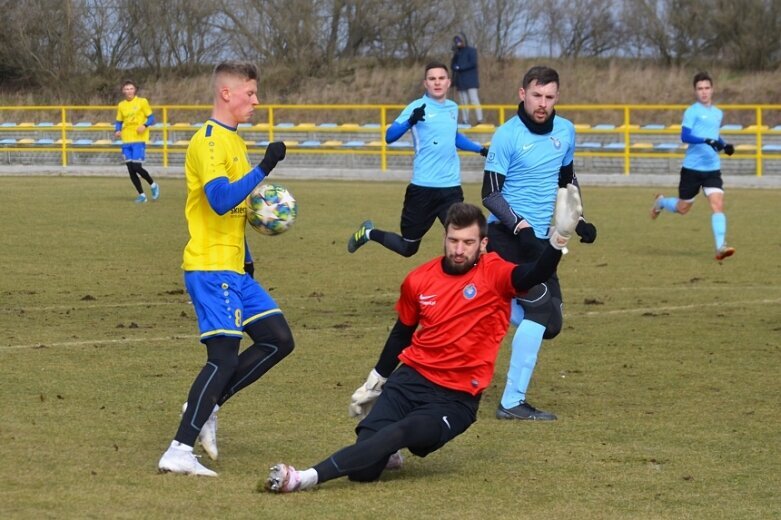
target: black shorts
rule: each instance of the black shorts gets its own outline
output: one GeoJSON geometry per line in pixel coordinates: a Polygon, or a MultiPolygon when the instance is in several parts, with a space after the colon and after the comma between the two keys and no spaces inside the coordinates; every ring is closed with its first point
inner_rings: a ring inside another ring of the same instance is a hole
{"type": "Polygon", "coordinates": [[[699,171],[686,168],[682,168],[680,173],[679,192],[679,198],[683,200],[690,200],[695,198],[701,189],[706,188],[712,188],[723,189],[723,183],[720,170],[710,171],[699,171]]]}
{"type": "MultiPolygon", "coordinates": [[[[494,222],[488,225],[488,237],[487,252],[497,252],[503,259],[517,264],[533,262],[537,260],[548,243],[548,239],[537,238],[531,228],[522,229],[517,236],[501,222],[494,222]]],[[[559,280],[555,272],[546,282],[552,296],[563,301],[559,280]]]]}
{"type": "Polygon", "coordinates": [[[405,239],[414,241],[419,240],[427,233],[437,218],[444,225],[446,214],[452,204],[464,201],[463,191],[460,186],[444,188],[421,187],[410,183],[406,190],[400,225],[401,234],[405,239]]]}
{"type": "Polygon", "coordinates": [[[384,386],[383,390],[369,415],[356,426],[356,434],[363,428],[376,432],[387,426],[410,416],[419,415],[430,418],[432,427],[439,428],[439,438],[436,443],[428,446],[408,446],[409,451],[418,456],[423,457],[437,450],[451,440],[465,431],[475,422],[481,396],[444,388],[429,381],[414,369],[406,365],[402,365],[393,372],[384,386]]]}

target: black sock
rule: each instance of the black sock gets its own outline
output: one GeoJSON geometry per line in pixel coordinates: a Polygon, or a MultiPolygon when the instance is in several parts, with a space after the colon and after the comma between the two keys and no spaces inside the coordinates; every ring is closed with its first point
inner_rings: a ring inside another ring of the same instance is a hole
{"type": "Polygon", "coordinates": [[[370,239],[381,244],[385,247],[405,257],[411,257],[418,251],[420,244],[420,240],[413,241],[404,239],[402,236],[395,233],[384,231],[376,229],[372,229],[370,233],[370,239]]]}

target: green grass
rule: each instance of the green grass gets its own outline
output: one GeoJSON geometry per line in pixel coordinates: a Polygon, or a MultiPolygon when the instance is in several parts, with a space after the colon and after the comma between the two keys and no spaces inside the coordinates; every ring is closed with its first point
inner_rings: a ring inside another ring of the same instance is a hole
{"type": "MultiPolygon", "coordinates": [[[[566,301],[564,332],[542,349],[530,394],[532,402],[559,415],[552,424],[499,423],[493,416],[506,370],[509,347],[502,350],[493,383],[484,397],[479,421],[465,434],[426,460],[408,456],[405,468],[373,484],[357,485],[342,478],[300,495],[276,496],[254,491],[270,464],[282,460],[304,468],[352,441],[353,421],[345,414],[349,396],[371,369],[394,319],[393,304],[405,272],[441,251],[441,229],[432,229],[417,256],[405,260],[371,243],[352,256],[345,251],[346,238],[363,219],[371,216],[379,227],[396,230],[405,186],[400,183],[285,181],[300,202],[300,217],[292,231],[277,237],[249,236],[260,278],[285,310],[298,344],[292,356],[228,404],[220,414],[220,461],[206,463],[220,473],[218,480],[156,474],[156,462],[177,428],[179,408],[204,357],[179,268],[186,235],[183,179],[162,179],[162,200],[142,206],[132,204],[133,192],[126,178],[0,177],[2,244],[0,248],[0,418],[0,518],[306,518],[769,518],[781,516],[779,415],[781,339],[779,270],[778,191],[729,190],[727,197],[730,242],[739,252],[721,265],[713,260],[709,210],[701,199],[687,217],[664,214],[654,223],[646,216],[653,189],[585,187],[587,213],[600,229],[595,245],[574,244],[559,268],[566,301]]],[[[467,185],[467,200],[478,201],[479,185],[467,185]]]]}

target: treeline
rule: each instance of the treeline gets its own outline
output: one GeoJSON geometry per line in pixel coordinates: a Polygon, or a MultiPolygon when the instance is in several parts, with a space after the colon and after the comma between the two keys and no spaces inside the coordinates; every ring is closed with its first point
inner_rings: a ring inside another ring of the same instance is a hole
{"type": "Polygon", "coordinates": [[[245,59],[276,68],[285,67],[291,82],[338,74],[341,65],[352,60],[381,64],[421,62],[433,56],[449,56],[452,36],[462,31],[485,59],[503,61],[520,55],[571,58],[640,58],[664,65],[713,65],[745,71],[774,70],[781,59],[781,0],[286,0],[0,0],[5,28],[0,33],[0,87],[42,89],[57,98],[71,101],[98,96],[115,99],[117,82],[130,72],[140,79],[169,76],[186,78],[201,74],[223,59],[245,59]]]}

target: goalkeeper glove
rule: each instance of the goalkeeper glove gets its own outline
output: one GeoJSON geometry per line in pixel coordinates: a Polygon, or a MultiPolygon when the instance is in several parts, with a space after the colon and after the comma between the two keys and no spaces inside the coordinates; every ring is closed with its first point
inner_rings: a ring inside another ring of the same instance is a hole
{"type": "Polygon", "coordinates": [[[565,248],[569,240],[576,228],[582,212],[582,206],[578,188],[572,184],[568,184],[565,188],[559,188],[557,194],[554,222],[550,237],[550,242],[551,246],[558,250],[565,248]]]}
{"type": "Polygon", "coordinates": [[[489,149],[486,147],[482,147],[479,152],[481,156],[486,157],[487,157],[489,149]]]}
{"type": "Polygon", "coordinates": [[[733,155],[735,151],[735,147],[731,144],[730,145],[729,143],[724,145],[724,151],[726,155],[731,156],[733,155]]]}
{"type": "Polygon", "coordinates": [[[596,240],[597,234],[597,229],[593,224],[588,222],[581,216],[579,220],[575,229],[577,235],[581,238],[580,242],[585,243],[592,243],[596,240]]]}
{"type": "Polygon", "coordinates": [[[411,115],[408,120],[410,127],[414,126],[417,122],[421,121],[425,121],[425,109],[426,105],[425,103],[420,106],[414,109],[413,110],[411,115]]]}
{"type": "Polygon", "coordinates": [[[704,139],[704,143],[712,147],[714,151],[718,152],[724,149],[724,145],[718,140],[710,139],[704,139]]]}
{"type": "Polygon", "coordinates": [[[260,162],[259,167],[262,169],[267,177],[275,167],[279,161],[284,160],[286,153],[286,146],[284,142],[272,142],[267,146],[263,160],[260,162]]]}
{"type": "Polygon", "coordinates": [[[365,383],[356,389],[352,395],[348,411],[350,417],[357,417],[362,420],[369,412],[381,393],[383,386],[388,379],[383,377],[373,368],[365,383]]]}

